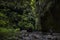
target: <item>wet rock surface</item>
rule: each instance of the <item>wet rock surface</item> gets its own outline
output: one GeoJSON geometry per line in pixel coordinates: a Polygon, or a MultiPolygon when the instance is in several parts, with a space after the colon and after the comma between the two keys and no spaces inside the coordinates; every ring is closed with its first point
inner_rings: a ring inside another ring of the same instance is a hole
{"type": "Polygon", "coordinates": [[[48,33],[42,34],[44,33],[36,31],[34,32],[28,32],[25,30],[23,30],[19,32],[15,32],[17,33],[13,36],[7,37],[8,38],[3,38],[1,39],[0,37],[0,40],[6,40],[4,39],[9,40],[60,40],[60,33],[53,33],[53,35],[51,35],[48,33]]]}
{"type": "Polygon", "coordinates": [[[22,30],[24,31],[19,32],[19,36],[17,33],[18,40],[60,40],[60,33],[52,33],[55,35],[51,35],[48,33],[43,35],[42,32],[27,32],[26,30],[22,30]]]}

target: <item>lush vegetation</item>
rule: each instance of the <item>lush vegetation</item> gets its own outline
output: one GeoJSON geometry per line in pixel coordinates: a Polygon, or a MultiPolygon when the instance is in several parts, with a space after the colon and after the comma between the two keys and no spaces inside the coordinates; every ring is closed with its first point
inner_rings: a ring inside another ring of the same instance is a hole
{"type": "Polygon", "coordinates": [[[59,25],[60,27],[59,22],[60,22],[59,19],[60,19],[59,16],[60,18],[59,12],[60,14],[59,9],[60,5],[59,7],[60,3],[59,5],[59,0],[58,0],[54,2],[55,1],[45,0],[1,0],[0,3],[0,33],[4,33],[5,32],[10,33],[12,29],[15,33],[16,31],[16,29],[21,30],[25,29],[28,30],[34,30],[32,31],[37,30],[38,30],[38,31],[42,29],[46,31],[49,31],[47,30],[52,29],[56,31],[59,31],[59,25]],[[55,5],[55,3],[56,3],[56,4],[55,5]],[[57,7],[58,7],[58,8],[57,9],[57,7]],[[55,13],[55,14],[54,15],[54,13],[55,13]]]}
{"type": "Polygon", "coordinates": [[[34,29],[35,23],[35,16],[36,18],[35,11],[35,4],[34,0],[26,1],[28,0],[21,1],[23,0],[13,0],[15,1],[9,0],[11,1],[7,0],[3,0],[5,1],[1,0],[0,3],[1,3],[0,6],[0,25],[1,27],[12,28],[20,28],[25,27],[25,29],[31,28],[30,27],[34,29]]]}

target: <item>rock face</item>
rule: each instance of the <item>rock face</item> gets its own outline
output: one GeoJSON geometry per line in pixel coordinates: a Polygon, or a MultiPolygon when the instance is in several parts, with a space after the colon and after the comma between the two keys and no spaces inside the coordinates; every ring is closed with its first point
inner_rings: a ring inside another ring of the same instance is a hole
{"type": "MultiPolygon", "coordinates": [[[[50,1],[46,0],[47,2],[46,2],[47,4],[44,3],[43,5],[45,4],[44,8],[42,8],[43,9],[43,14],[45,15],[41,17],[41,26],[42,26],[42,31],[47,31],[48,30],[49,31],[50,28],[53,28],[54,32],[60,32],[59,30],[60,30],[60,0],[50,0],[50,1]],[[44,8],[46,8],[44,9],[44,8]]],[[[41,13],[42,14],[42,13],[41,13]]]]}

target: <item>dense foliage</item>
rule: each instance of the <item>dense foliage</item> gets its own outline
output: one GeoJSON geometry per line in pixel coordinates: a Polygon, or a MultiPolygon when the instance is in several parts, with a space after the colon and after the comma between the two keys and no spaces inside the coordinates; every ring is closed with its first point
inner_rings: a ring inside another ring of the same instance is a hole
{"type": "MultiPolygon", "coordinates": [[[[15,38],[19,35],[20,36],[20,30],[34,31],[41,31],[46,32],[50,32],[51,30],[55,32],[60,32],[60,1],[58,0],[0,0],[0,40],[4,40],[2,39],[7,40],[15,40],[15,38]],[[10,38],[12,39],[9,39],[10,38]]],[[[20,38],[21,37],[19,37],[19,38],[20,38]]],[[[16,38],[16,40],[17,40],[17,39],[16,38]]]]}
{"type": "Polygon", "coordinates": [[[59,5],[59,0],[55,1],[57,0],[1,0],[0,3],[0,27],[7,28],[15,28],[13,29],[20,28],[22,31],[22,29],[31,30],[39,30],[43,29],[45,31],[49,31],[47,30],[52,29],[56,31],[57,30],[58,32],[59,28],[59,18],[60,20],[59,15],[59,9],[60,5],[59,7],[60,3],[59,5]],[[54,15],[54,13],[55,13],[55,14],[54,15]],[[56,27],[57,27],[57,28],[56,29],[56,27]]]}
{"type": "Polygon", "coordinates": [[[36,15],[35,12],[35,1],[33,0],[1,0],[0,3],[0,27],[13,28],[22,28],[26,29],[33,28],[34,30],[35,24],[35,19],[36,15]]]}

